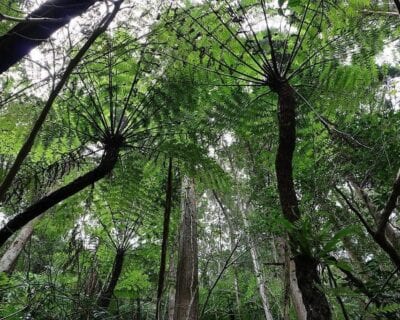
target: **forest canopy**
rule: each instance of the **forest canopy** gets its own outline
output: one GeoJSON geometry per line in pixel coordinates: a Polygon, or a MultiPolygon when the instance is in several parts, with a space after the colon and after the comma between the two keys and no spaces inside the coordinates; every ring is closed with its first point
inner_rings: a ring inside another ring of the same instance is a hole
{"type": "Polygon", "coordinates": [[[264,320],[400,319],[400,63],[400,0],[337,0],[198,0],[194,1],[133,0],[0,0],[0,319],[49,319],[264,320]]]}

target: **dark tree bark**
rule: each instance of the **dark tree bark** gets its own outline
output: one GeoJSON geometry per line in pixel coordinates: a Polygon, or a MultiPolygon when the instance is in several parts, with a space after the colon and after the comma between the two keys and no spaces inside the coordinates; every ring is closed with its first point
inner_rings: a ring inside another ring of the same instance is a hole
{"type": "Polygon", "coordinates": [[[394,0],[396,7],[400,15],[400,1],[398,0],[394,0]]]}
{"type": "Polygon", "coordinates": [[[276,159],[276,172],[278,185],[278,189],[281,207],[285,218],[292,222],[296,221],[300,218],[300,214],[298,206],[298,202],[295,190],[293,178],[293,170],[292,163],[296,140],[296,125],[295,112],[296,104],[295,93],[291,86],[285,82],[278,88],[279,108],[278,116],[279,134],[279,141],[276,159]]]}
{"type": "MultiPolygon", "coordinates": [[[[33,147],[35,140],[49,113],[56,98],[66,83],[73,71],[87,51],[99,36],[106,31],[107,28],[118,12],[122,1],[120,1],[115,3],[114,9],[108,16],[104,18],[100,26],[96,29],[76,55],[70,62],[65,71],[62,77],[51,93],[45,105],[25,142],[18,153],[14,162],[0,186],[0,202],[3,201],[8,190],[19,170],[23,162],[33,147]]],[[[1,43],[0,45],[0,56],[1,54],[1,43]]],[[[57,2],[56,0],[51,2],[57,2]]]]}
{"type": "Polygon", "coordinates": [[[0,37],[0,74],[7,70],[25,56],[33,49],[45,41],[56,31],[68,23],[73,18],[83,13],[98,0],[48,0],[37,9],[27,16],[26,21],[20,22],[4,35],[0,37]]]}
{"type": "Polygon", "coordinates": [[[55,205],[79,192],[80,191],[100,180],[112,171],[118,159],[119,150],[123,142],[122,137],[117,137],[108,145],[106,145],[104,155],[100,163],[96,168],[46,196],[39,200],[29,207],[23,212],[18,214],[7,223],[0,231],[0,247],[18,230],[26,224],[55,205]]]}
{"type": "Polygon", "coordinates": [[[156,313],[156,319],[159,320],[161,316],[161,301],[164,285],[165,274],[166,264],[166,258],[167,252],[169,231],[170,217],[172,206],[172,187],[173,189],[172,180],[172,158],[170,158],[169,161],[168,171],[168,175],[166,189],[166,195],[164,216],[163,231],[160,265],[158,284],[157,296],[156,313]]]}
{"type": "MultiPolygon", "coordinates": [[[[278,80],[272,88],[278,95],[279,111],[278,115],[279,137],[279,141],[276,159],[276,171],[279,197],[282,210],[284,217],[291,222],[297,221],[300,217],[300,212],[293,179],[293,170],[292,163],[296,140],[296,97],[294,89],[284,80],[278,80]]],[[[308,320],[327,319],[331,319],[331,313],[329,304],[324,294],[318,287],[320,281],[317,269],[318,263],[314,258],[303,252],[299,252],[294,258],[299,289],[300,289],[308,320]]],[[[290,234],[291,245],[294,253],[299,251],[294,234],[290,234]]]]}
{"type": "Polygon", "coordinates": [[[179,243],[178,254],[177,279],[176,284],[175,311],[174,320],[198,320],[198,302],[199,298],[198,287],[198,256],[197,233],[197,218],[194,185],[194,180],[185,177],[182,186],[182,215],[183,215],[181,223],[179,243]]]}
{"type": "Polygon", "coordinates": [[[113,266],[110,277],[110,281],[106,287],[101,293],[98,300],[97,304],[100,308],[104,309],[108,309],[109,305],[110,305],[111,299],[120,276],[122,271],[124,258],[125,256],[125,250],[123,249],[117,249],[117,251],[114,260],[113,266]]]}

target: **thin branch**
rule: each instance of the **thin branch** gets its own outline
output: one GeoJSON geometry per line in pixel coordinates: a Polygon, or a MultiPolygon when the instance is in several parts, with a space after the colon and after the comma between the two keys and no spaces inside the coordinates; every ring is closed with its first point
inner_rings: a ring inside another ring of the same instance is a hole
{"type": "Polygon", "coordinates": [[[350,210],[354,212],[366,229],[370,235],[374,236],[375,234],[375,233],[364,218],[360,211],[356,208],[353,205],[347,197],[339,188],[335,186],[334,189],[342,198],[346,203],[350,209],[350,210]]]}
{"type": "Polygon", "coordinates": [[[392,192],[381,214],[380,221],[378,226],[377,233],[384,233],[385,231],[386,226],[390,217],[390,216],[397,205],[397,200],[400,195],[400,170],[398,173],[395,181],[392,188],[392,192]]]}
{"type": "Polygon", "coordinates": [[[206,298],[204,303],[200,314],[200,318],[202,318],[204,314],[209,300],[214,289],[223,275],[226,270],[231,264],[229,263],[233,255],[237,249],[239,245],[241,239],[239,238],[236,243],[234,247],[231,251],[228,257],[225,262],[225,263],[216,279],[215,280],[213,284],[209,290],[206,298]]]}

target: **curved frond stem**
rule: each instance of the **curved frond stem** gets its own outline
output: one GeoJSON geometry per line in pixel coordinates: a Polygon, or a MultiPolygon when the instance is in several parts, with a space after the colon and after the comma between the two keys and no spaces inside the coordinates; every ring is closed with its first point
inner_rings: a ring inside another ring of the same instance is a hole
{"type": "Polygon", "coordinates": [[[107,226],[102,220],[100,217],[97,217],[98,220],[103,229],[103,230],[106,234],[110,241],[112,246],[116,249],[118,248],[118,244],[114,239],[111,234],[108,227],[107,226]]]}
{"type": "Polygon", "coordinates": [[[47,82],[53,78],[52,76],[48,76],[38,81],[30,84],[20,89],[4,99],[5,100],[2,100],[3,98],[0,99],[0,108],[1,108],[7,104],[12,102],[20,97],[24,94],[26,90],[38,88],[36,87],[41,85],[47,82]]]}
{"type": "Polygon", "coordinates": [[[365,148],[370,149],[372,149],[360,142],[349,134],[341,131],[336,128],[330,123],[322,116],[321,116],[307,99],[296,90],[294,89],[295,93],[301,98],[317,117],[317,118],[323,125],[327,130],[328,132],[333,131],[340,135],[340,136],[345,138],[348,141],[352,142],[352,143],[365,148]]]}
{"type": "MultiPolygon", "coordinates": [[[[111,54],[110,52],[107,56],[108,77],[108,100],[110,116],[110,132],[114,134],[114,116],[115,118],[114,111],[114,106],[113,85],[113,73],[112,68],[113,70],[112,59],[113,59],[111,54]]],[[[112,47],[111,43],[108,42],[111,40],[107,40],[109,46],[112,47]]]]}
{"type": "Polygon", "coordinates": [[[270,94],[272,91],[273,90],[268,90],[268,91],[257,96],[246,104],[245,108],[246,108],[259,99],[270,94]]]}
{"type": "MultiPolygon", "coordinates": [[[[258,39],[256,34],[248,18],[245,10],[239,1],[239,6],[248,25],[256,43],[259,50],[260,53],[261,51],[261,58],[264,63],[266,68],[267,68],[266,72],[271,72],[272,70],[272,68],[270,64],[267,56],[261,44],[258,39]]],[[[247,39],[249,39],[246,32],[244,32],[245,35],[247,39]]],[[[228,4],[228,2],[229,1],[225,0],[224,1],[228,4]]]]}
{"type": "Polygon", "coordinates": [[[151,102],[149,96],[154,93],[153,92],[157,86],[157,82],[154,82],[152,85],[143,96],[141,100],[135,107],[135,108],[132,113],[128,116],[124,130],[121,133],[124,135],[135,126],[135,122],[132,122],[135,117],[137,118],[140,114],[142,117],[139,121],[143,122],[148,119],[152,117],[155,113],[159,111],[161,107],[156,108],[153,112],[148,115],[145,115],[144,111],[146,108],[151,102]]]}
{"type": "Polygon", "coordinates": [[[75,99],[84,110],[87,114],[87,116],[80,112],[75,108],[74,108],[77,113],[85,118],[87,122],[91,124],[104,136],[106,133],[104,129],[97,123],[98,121],[87,108],[87,106],[84,102],[83,103],[79,97],[75,96],[75,99]]]}
{"type": "Polygon", "coordinates": [[[108,131],[109,131],[109,126],[106,119],[104,112],[102,108],[100,100],[97,93],[96,87],[90,75],[89,74],[88,78],[90,82],[93,87],[93,91],[95,95],[95,98],[93,98],[93,95],[85,80],[81,74],[79,74],[81,81],[85,88],[87,93],[98,116],[100,120],[104,127],[104,133],[108,131]]]}
{"type": "MultiPolygon", "coordinates": [[[[302,67],[297,68],[296,70],[287,77],[287,80],[289,80],[298,75],[302,73],[307,70],[311,69],[319,65],[322,65],[326,63],[335,61],[338,59],[334,58],[329,58],[331,59],[325,59],[314,63],[310,65],[303,65],[302,63],[302,67]]],[[[310,62],[309,60],[308,62],[310,62]]]]}
{"type": "Polygon", "coordinates": [[[341,189],[336,186],[335,185],[334,189],[341,197],[345,202],[350,210],[354,213],[355,213],[358,218],[368,232],[369,234],[374,235],[375,233],[371,228],[368,223],[358,209],[354,206],[353,205],[348,198],[343,192],[341,189]]]}
{"type": "Polygon", "coordinates": [[[287,37],[286,35],[284,42],[283,51],[279,64],[279,70],[284,70],[284,61],[288,47],[289,40],[291,36],[290,30],[291,32],[293,22],[291,18],[289,21],[288,35],[287,33],[287,37]]]}
{"type": "MultiPolygon", "coordinates": [[[[265,66],[259,64],[257,60],[258,59],[255,59],[253,54],[247,49],[245,45],[241,47],[244,48],[246,52],[257,64],[260,69],[267,73],[273,70],[264,51],[253,29],[249,20],[248,19],[246,12],[240,2],[238,2],[240,8],[247,23],[248,24],[252,34],[261,53],[261,59],[265,66]]],[[[229,1],[225,0],[224,1],[233,13],[234,12],[234,8],[230,5],[229,1]]],[[[214,13],[221,22],[222,23],[224,23],[218,14],[219,13],[212,9],[214,13]]],[[[236,41],[241,43],[240,39],[234,34],[235,33],[230,32],[232,36],[234,36],[236,41]]],[[[247,40],[247,41],[251,41],[246,32],[245,29],[243,33],[247,40]]],[[[225,27],[230,31],[229,25],[225,27]]]]}
{"type": "MultiPolygon", "coordinates": [[[[249,51],[239,38],[237,37],[226,23],[212,7],[213,6],[209,6],[224,27],[234,38],[236,42],[240,45],[256,64],[260,69],[258,69],[246,62],[224,43],[214,34],[216,32],[211,32],[201,23],[194,17],[189,13],[188,14],[191,19],[202,29],[206,32],[206,34],[216,41],[216,42],[226,50],[239,62],[245,65],[261,76],[264,76],[263,72],[263,68],[260,64],[249,51]]],[[[185,39],[191,43],[189,38],[189,40],[185,39]]],[[[215,59],[217,62],[219,61],[215,59]]]]}
{"type": "Polygon", "coordinates": [[[121,128],[121,127],[125,113],[129,105],[130,100],[133,94],[137,95],[137,93],[135,89],[139,79],[139,75],[142,61],[143,59],[144,51],[142,51],[141,55],[136,67],[137,68],[132,81],[129,92],[123,104],[124,105],[118,123],[116,131],[118,133],[121,128]]]}
{"type": "Polygon", "coordinates": [[[297,70],[301,69],[314,58],[320,53],[327,47],[332,44],[332,43],[338,39],[338,37],[335,37],[329,41],[324,45],[315,51],[314,53],[307,57],[307,59],[295,70],[286,78],[289,79],[294,77],[292,75],[297,72],[297,70]]]}
{"type": "MultiPolygon", "coordinates": [[[[142,130],[135,131],[131,130],[133,131],[129,133],[125,136],[127,140],[135,136],[144,134],[145,133],[158,132],[155,130],[161,129],[165,127],[165,125],[160,125],[152,127],[151,127],[140,129],[142,130]]],[[[173,134],[175,133],[170,131],[168,134],[173,134]]]]}
{"type": "Polygon", "coordinates": [[[297,33],[295,42],[287,64],[284,71],[284,77],[287,75],[294,60],[297,55],[298,51],[301,47],[305,37],[308,31],[308,28],[312,25],[312,21],[313,21],[317,13],[315,12],[312,18],[310,23],[308,24],[305,32],[303,36],[301,36],[301,32],[303,31],[303,28],[308,11],[311,4],[311,0],[308,0],[305,10],[303,14],[301,22],[297,33]]]}
{"type": "Polygon", "coordinates": [[[271,51],[272,64],[275,74],[280,75],[280,70],[278,70],[278,66],[276,57],[274,45],[273,44],[271,31],[269,27],[267,15],[266,8],[265,0],[261,0],[261,5],[264,17],[266,23],[267,33],[267,37],[270,45],[271,51]]]}
{"type": "Polygon", "coordinates": [[[202,70],[219,75],[219,76],[224,77],[230,78],[247,82],[251,82],[261,84],[259,85],[264,85],[264,81],[260,79],[244,74],[245,77],[243,77],[218,71],[199,65],[194,64],[189,62],[184,59],[177,57],[176,57],[165,52],[162,54],[173,59],[189,65],[199,69],[202,70]]]}

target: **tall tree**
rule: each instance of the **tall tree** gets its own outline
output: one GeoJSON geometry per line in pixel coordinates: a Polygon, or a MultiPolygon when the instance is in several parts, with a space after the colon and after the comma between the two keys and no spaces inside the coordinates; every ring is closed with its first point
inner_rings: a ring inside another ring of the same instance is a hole
{"type": "Polygon", "coordinates": [[[175,311],[174,320],[197,320],[199,316],[198,312],[199,308],[198,266],[197,219],[196,198],[194,186],[194,180],[184,176],[182,183],[182,215],[179,235],[178,256],[175,304],[175,311]]]}
{"type": "Polygon", "coordinates": [[[169,158],[168,171],[166,186],[165,203],[163,231],[161,254],[160,265],[158,285],[157,294],[157,300],[156,319],[158,320],[161,316],[161,303],[162,295],[164,290],[165,274],[166,270],[167,254],[168,243],[169,231],[170,218],[172,206],[173,180],[173,165],[172,158],[169,158]]]}

